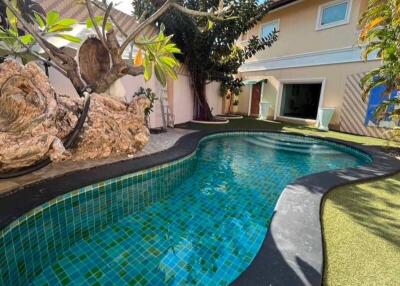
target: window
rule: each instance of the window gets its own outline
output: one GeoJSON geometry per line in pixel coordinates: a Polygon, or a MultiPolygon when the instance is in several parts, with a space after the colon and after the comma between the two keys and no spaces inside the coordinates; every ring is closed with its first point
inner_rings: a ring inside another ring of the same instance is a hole
{"type": "Polygon", "coordinates": [[[334,27],[337,26],[347,24],[349,23],[350,19],[351,0],[342,0],[330,2],[319,7],[317,23],[317,30],[334,27]]]}
{"type": "Polygon", "coordinates": [[[280,115],[282,116],[295,118],[306,119],[316,119],[318,110],[321,93],[322,85],[321,83],[312,83],[308,84],[284,84],[282,94],[280,115]]]}
{"type": "Polygon", "coordinates": [[[261,38],[266,37],[274,31],[274,28],[277,32],[279,29],[279,20],[277,20],[270,22],[266,23],[261,26],[261,31],[260,36],[261,38]]]}

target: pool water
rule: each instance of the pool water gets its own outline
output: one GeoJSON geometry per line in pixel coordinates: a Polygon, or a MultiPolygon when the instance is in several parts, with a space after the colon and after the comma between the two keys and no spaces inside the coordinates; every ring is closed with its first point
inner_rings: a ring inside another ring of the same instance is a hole
{"type": "MultiPolygon", "coordinates": [[[[201,143],[195,157],[195,165],[190,175],[166,194],[162,199],[155,200],[139,211],[132,212],[93,232],[84,238],[76,241],[47,265],[34,277],[27,277],[26,281],[34,285],[227,285],[234,281],[249,265],[259,250],[267,232],[277,200],[287,184],[302,176],[324,171],[358,166],[368,162],[369,158],[358,151],[339,145],[313,139],[280,134],[248,134],[231,136],[212,136],[201,143]]],[[[167,183],[168,177],[163,177],[161,184],[167,183]]]]}

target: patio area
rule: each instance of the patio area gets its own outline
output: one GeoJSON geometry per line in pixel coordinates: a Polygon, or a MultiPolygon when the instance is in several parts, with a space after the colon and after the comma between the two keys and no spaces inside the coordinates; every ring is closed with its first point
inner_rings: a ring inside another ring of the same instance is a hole
{"type": "Polygon", "coordinates": [[[53,163],[46,167],[27,175],[22,176],[5,180],[0,180],[0,198],[7,193],[17,189],[43,181],[49,180],[56,177],[81,170],[93,168],[97,166],[101,166],[142,157],[164,151],[170,148],[183,136],[194,131],[191,130],[177,128],[175,129],[171,129],[164,133],[150,135],[150,140],[143,150],[131,156],[123,155],[114,155],[108,158],[103,159],[80,161],[66,161],[58,163],[53,163]]]}

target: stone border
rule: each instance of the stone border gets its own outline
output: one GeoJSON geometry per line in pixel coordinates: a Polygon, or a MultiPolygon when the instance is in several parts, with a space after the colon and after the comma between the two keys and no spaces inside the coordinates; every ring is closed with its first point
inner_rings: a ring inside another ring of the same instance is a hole
{"type": "Polygon", "coordinates": [[[242,119],[245,118],[241,115],[234,115],[236,116],[230,115],[216,115],[215,117],[216,119],[227,120],[235,120],[242,119]]]}
{"type": "Polygon", "coordinates": [[[211,121],[206,121],[196,120],[192,120],[189,122],[193,123],[205,125],[221,125],[228,124],[229,122],[229,120],[225,119],[221,119],[223,120],[211,121]]]}
{"type": "MultiPolygon", "coordinates": [[[[303,134],[284,132],[284,133],[330,141],[358,149],[367,153],[373,158],[372,163],[360,167],[341,170],[335,170],[314,174],[300,178],[288,185],[282,193],[275,208],[274,215],[266,236],[258,254],[246,270],[234,281],[231,285],[321,285],[323,272],[323,245],[320,216],[322,202],[324,194],[336,187],[352,183],[359,182],[392,175],[400,171],[400,160],[388,156],[372,147],[366,147],[358,144],[315,136],[307,136],[303,134]]],[[[139,171],[176,160],[192,153],[197,147],[201,139],[209,135],[229,132],[280,133],[272,130],[219,130],[217,131],[201,131],[182,136],[172,148],[143,157],[77,171],[8,192],[0,197],[0,229],[30,210],[58,196],[87,185],[139,171]]]]}

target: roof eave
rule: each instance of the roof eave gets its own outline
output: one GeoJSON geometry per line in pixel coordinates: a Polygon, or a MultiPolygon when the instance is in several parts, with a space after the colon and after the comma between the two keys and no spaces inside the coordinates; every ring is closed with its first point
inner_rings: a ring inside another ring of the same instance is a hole
{"type": "Polygon", "coordinates": [[[277,1],[274,1],[276,2],[272,3],[270,8],[271,10],[275,10],[279,8],[282,8],[295,2],[297,2],[300,0],[281,0],[277,1]]]}

